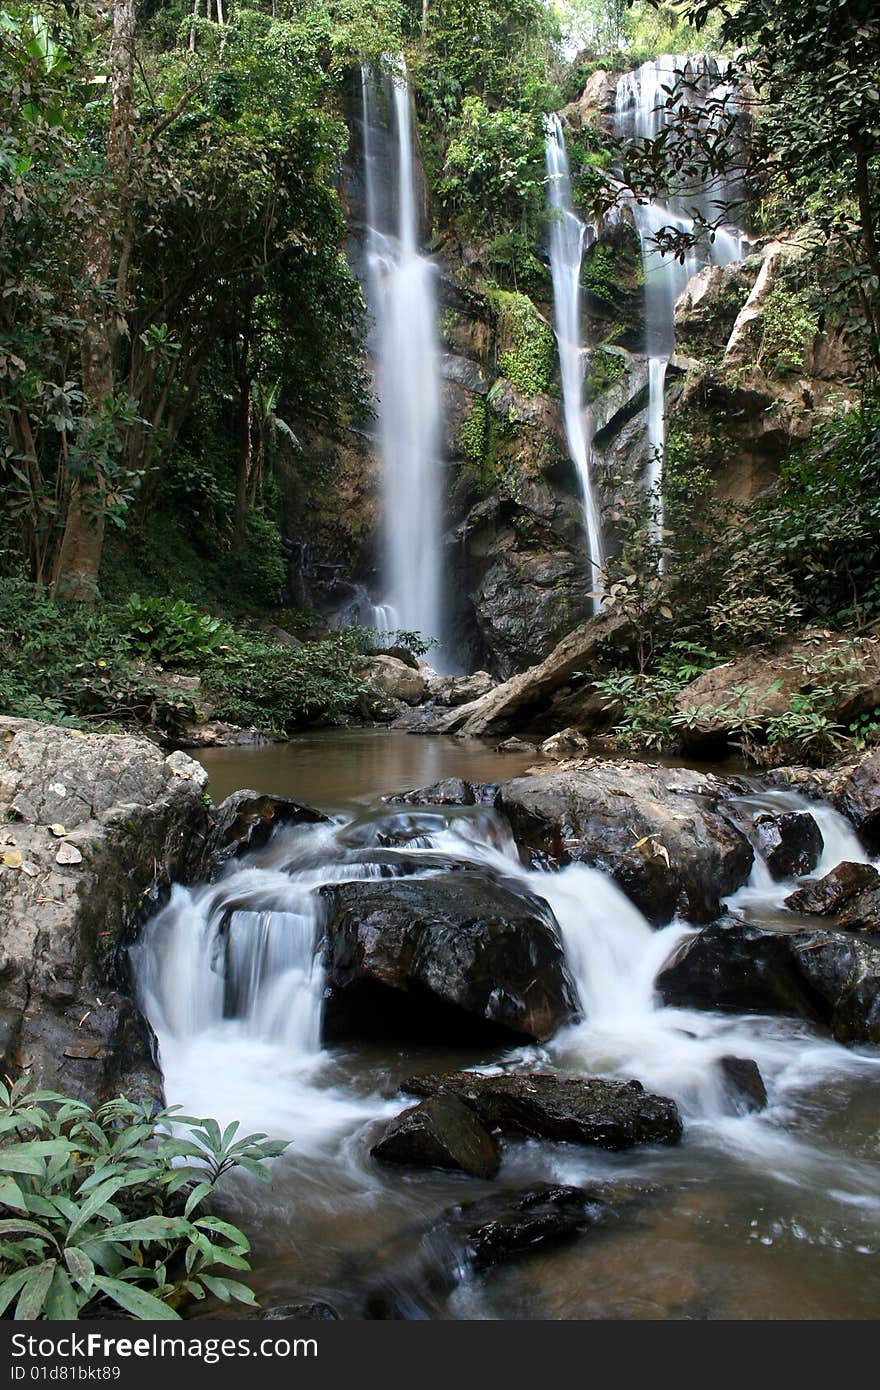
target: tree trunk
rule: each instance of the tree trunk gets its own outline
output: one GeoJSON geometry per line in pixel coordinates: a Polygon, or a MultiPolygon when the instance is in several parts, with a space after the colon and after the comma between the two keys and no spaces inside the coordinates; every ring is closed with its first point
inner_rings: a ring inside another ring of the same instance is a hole
{"type": "Polygon", "coordinates": [[[198,12],[199,0],[193,0],[192,17],[189,34],[188,48],[190,52],[194,52],[196,48],[196,21],[198,17],[198,12]]]}
{"type": "MultiPolygon", "coordinates": [[[[105,305],[104,293],[116,255],[120,282],[124,277],[130,253],[130,211],[133,138],[133,90],[135,27],[135,0],[112,0],[112,35],[110,49],[111,110],[107,146],[107,165],[111,188],[90,228],[84,251],[85,294],[81,312],[84,323],[81,345],[82,385],[86,418],[94,422],[97,436],[114,392],[114,352],[118,334],[117,317],[122,305],[105,305]]],[[[98,459],[94,477],[72,481],[65,525],[55,564],[54,587],[57,596],[86,602],[94,600],[104,536],[106,481],[98,459]]],[[[117,282],[117,296],[124,299],[125,285],[117,282]]]]}

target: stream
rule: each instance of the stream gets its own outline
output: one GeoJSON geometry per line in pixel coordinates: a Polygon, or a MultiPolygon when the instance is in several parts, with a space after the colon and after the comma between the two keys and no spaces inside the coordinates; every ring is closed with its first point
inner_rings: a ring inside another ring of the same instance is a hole
{"type": "MultiPolygon", "coordinates": [[[[475,741],[357,732],[303,736],[284,746],[203,752],[216,800],[243,784],[317,805],[333,817],[330,824],[280,827],[265,847],[235,862],[217,883],[189,890],[177,887],[134,951],[142,1004],[157,1034],[168,1104],[293,1142],[273,1167],[271,1187],[237,1176],[225,1202],[254,1240],[254,1290],[264,1306],[324,1297],[345,1317],[362,1316],[363,1294],[381,1266],[383,1243],[417,1229],[452,1204],[532,1182],[612,1183],[640,1194],[620,1224],[459,1282],[451,1293],[423,1293],[406,1311],[413,1318],[841,1318],[875,1317],[880,1295],[880,1127],[877,1102],[880,1049],[842,1046],[802,1020],[663,1007],[654,998],[655,975],[691,927],[681,921],[654,931],[608,876],[580,864],[547,873],[523,869],[506,823],[489,807],[385,806],[380,796],[455,775],[477,780],[508,780],[536,759],[500,754],[475,741]],[[548,1044],[490,1048],[382,1043],[321,1045],[322,969],[316,950],[322,926],[320,885],[401,874],[425,878],[450,862],[488,870],[547,900],[560,926],[567,965],[578,989],[584,1020],[561,1030],[548,1044]],[[496,1067],[640,1079],[647,1089],[676,1099],[686,1128],[681,1146],[614,1153],[542,1141],[508,1142],[495,1184],[448,1172],[385,1169],[368,1155],[382,1121],[406,1107],[398,1083],[417,1072],[496,1067]],[[764,1077],[770,1104],[762,1113],[734,1114],[717,1065],[725,1054],[754,1058],[764,1077]]],[[[801,920],[781,907],[792,885],[775,882],[758,859],[748,883],[727,903],[731,912],[762,923],[797,926],[801,920]]],[[[844,860],[867,860],[848,823],[829,807],[810,806],[825,839],[819,875],[844,860]]],[[[778,811],[804,807],[792,792],[755,793],[749,804],[778,811]]]]}

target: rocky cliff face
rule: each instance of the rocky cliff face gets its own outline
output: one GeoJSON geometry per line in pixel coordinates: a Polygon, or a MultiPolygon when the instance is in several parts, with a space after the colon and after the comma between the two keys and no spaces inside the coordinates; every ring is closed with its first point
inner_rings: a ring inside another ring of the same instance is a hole
{"type": "MultiPolygon", "coordinates": [[[[535,297],[493,290],[480,250],[448,234],[435,244],[444,418],[445,526],[454,648],[462,668],[484,667],[502,680],[544,659],[590,609],[585,530],[577,478],[566,449],[548,285],[535,297]]],[[[692,279],[676,305],[676,350],[667,370],[666,419],[668,440],[712,473],[719,496],[747,502],[771,486],[789,449],[808,437],[825,406],[851,398],[852,365],[837,336],[797,307],[805,250],[793,242],[764,240],[740,264],[703,269],[692,279]]],[[[622,480],[643,479],[649,462],[642,275],[638,238],[625,210],[585,255],[582,286],[588,340],[594,345],[585,360],[586,395],[593,415],[597,490],[606,504],[614,500],[622,480]]],[[[367,592],[379,598],[377,464],[373,421],[365,419],[306,441],[302,463],[288,490],[289,527],[297,538],[299,599],[331,615],[367,592]]],[[[613,114],[615,77],[601,71],[592,76],[581,98],[562,113],[572,132],[607,129],[613,114]]],[[[351,231],[349,255],[356,271],[363,261],[363,190],[355,147],[342,178],[351,231]]],[[[431,224],[429,189],[420,184],[426,226],[431,224]]]]}

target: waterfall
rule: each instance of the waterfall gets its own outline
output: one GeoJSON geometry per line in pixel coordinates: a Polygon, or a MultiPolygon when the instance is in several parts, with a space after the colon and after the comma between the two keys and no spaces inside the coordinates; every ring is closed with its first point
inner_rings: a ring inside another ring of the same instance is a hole
{"type": "Polygon", "coordinates": [[[441,409],[436,332],[435,270],[419,250],[410,93],[402,63],[398,70],[381,77],[362,69],[363,155],[367,218],[367,301],[375,327],[372,337],[381,463],[382,542],[384,599],[380,606],[391,625],[441,640],[445,626],[441,589],[442,497],[441,480],[441,409]]]}
{"type": "Polygon", "coordinates": [[[555,327],[557,339],[566,436],[571,458],[576,468],[583,499],[595,613],[601,605],[600,589],[604,564],[604,549],[600,518],[591,473],[592,461],[592,413],[584,408],[583,371],[584,347],[581,340],[581,292],[580,279],[587,228],[575,213],[572,204],[570,177],[563,125],[555,113],[548,118],[545,151],[547,175],[548,204],[551,211],[549,252],[553,287],[555,327]]]}
{"type": "MultiPolygon", "coordinates": [[[[667,367],[674,350],[675,302],[702,263],[725,265],[743,258],[743,233],[734,226],[719,226],[706,254],[694,245],[681,260],[657,247],[656,237],[665,228],[692,233],[696,225],[692,214],[698,212],[709,222],[725,216],[740,193],[736,181],[720,173],[696,190],[672,190],[667,203],[641,202],[630,192],[626,198],[640,240],[645,289],[645,346],[648,363],[648,484],[656,500],[652,529],[658,537],[663,528],[662,477],[666,440],[665,417],[665,383],[667,367]]],[[[665,55],[621,76],[616,87],[614,131],[620,139],[636,145],[653,140],[675,119],[675,108],[667,104],[678,96],[673,90],[678,81],[687,83],[689,105],[702,100],[702,122],[709,126],[718,119],[716,103],[735,98],[732,86],[722,78],[716,62],[709,57],[691,58],[665,55]]]]}

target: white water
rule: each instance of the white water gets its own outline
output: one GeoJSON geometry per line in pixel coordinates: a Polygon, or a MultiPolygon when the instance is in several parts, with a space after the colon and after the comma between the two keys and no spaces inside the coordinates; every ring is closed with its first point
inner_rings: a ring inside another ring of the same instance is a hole
{"type": "MultiPolygon", "coordinates": [[[[696,212],[710,223],[727,215],[738,194],[737,180],[720,175],[696,189],[672,191],[666,203],[641,201],[630,193],[625,198],[640,239],[645,289],[646,348],[649,392],[647,433],[648,461],[646,483],[653,502],[655,535],[663,528],[662,476],[666,442],[665,413],[665,383],[667,364],[675,349],[675,303],[701,264],[727,265],[743,258],[743,233],[734,226],[719,226],[708,248],[692,246],[681,260],[659,248],[657,237],[665,231],[694,232],[696,212]]],[[[669,124],[673,114],[667,107],[670,91],[681,78],[693,84],[677,102],[695,106],[703,95],[706,125],[719,119],[712,102],[719,100],[733,101],[736,93],[721,78],[717,65],[711,58],[692,59],[667,54],[623,75],[617,83],[615,105],[615,130],[618,136],[636,145],[655,139],[669,124]]]]}
{"type": "MultiPolygon", "coordinates": [[[[865,1076],[880,1077],[877,1049],[844,1048],[796,1020],[661,1007],[654,996],[654,980],[663,963],[693,929],[680,921],[656,932],[607,875],[579,864],[551,873],[523,870],[506,826],[490,811],[464,815],[439,808],[401,813],[389,809],[367,822],[280,830],[267,848],[231,870],[216,884],[190,891],[177,889],[134,953],[142,1004],[158,1036],[168,1101],[194,1113],[295,1140],[295,1156],[331,1164],[348,1187],[371,1190],[376,1178],[357,1138],[368,1120],[399,1111],[401,1103],[364,1090],[319,1041],[323,979],[319,953],[322,919],[320,885],[393,873],[431,875],[454,858],[463,869],[494,872],[546,900],[556,917],[584,1016],[542,1048],[527,1046],[508,1056],[505,1065],[528,1069],[554,1067],[566,1073],[640,1078],[647,1089],[675,1097],[685,1118],[687,1139],[757,1175],[832,1195],[834,1201],[872,1213],[880,1204],[880,1178],[870,1165],[799,1136],[804,1097],[820,1083],[838,1085],[865,1076]],[[769,1091],[769,1109],[758,1115],[740,1115],[725,1088],[718,1060],[728,1054],[756,1060],[769,1091]]],[[[820,873],[845,858],[865,858],[847,824],[829,808],[809,804],[826,838],[820,873]]],[[[777,907],[792,885],[775,884],[758,864],[749,884],[731,899],[730,910],[752,918],[777,907]]],[[[804,804],[782,792],[761,802],[779,810],[804,804]]]]}
{"type": "Polygon", "coordinates": [[[378,607],[391,615],[394,626],[442,640],[445,626],[442,596],[441,404],[436,337],[435,270],[419,249],[410,93],[403,68],[381,78],[365,68],[362,72],[363,156],[367,211],[367,301],[375,323],[374,358],[382,476],[383,600],[378,607]]]}
{"type": "Polygon", "coordinates": [[[601,587],[604,564],[604,547],[600,516],[592,474],[592,412],[584,404],[584,347],[581,336],[581,272],[587,227],[577,216],[572,206],[570,176],[563,126],[557,114],[548,117],[545,147],[548,199],[551,212],[549,249],[554,301],[554,311],[566,434],[570,455],[576,469],[583,499],[595,613],[601,605],[601,587]]]}

